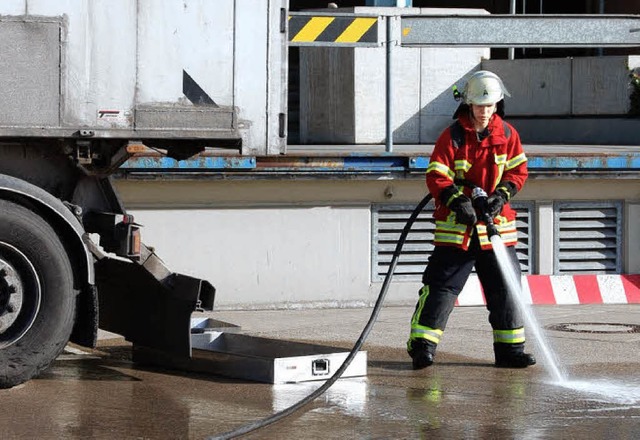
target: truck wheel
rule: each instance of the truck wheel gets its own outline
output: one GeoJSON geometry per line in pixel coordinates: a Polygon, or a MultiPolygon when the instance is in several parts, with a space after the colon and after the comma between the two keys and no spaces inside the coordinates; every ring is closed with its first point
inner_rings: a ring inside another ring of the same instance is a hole
{"type": "Polygon", "coordinates": [[[69,339],[75,316],[75,295],[71,265],[65,250],[57,234],[45,220],[30,210],[11,202],[0,200],[0,388],[10,388],[33,378],[49,365],[61,353],[69,339]]]}

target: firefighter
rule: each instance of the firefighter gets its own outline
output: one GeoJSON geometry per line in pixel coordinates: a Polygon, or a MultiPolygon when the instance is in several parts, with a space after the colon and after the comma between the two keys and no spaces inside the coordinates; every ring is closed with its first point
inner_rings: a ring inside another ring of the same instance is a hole
{"type": "Polygon", "coordinates": [[[536,363],[535,358],[524,351],[525,334],[522,317],[502,277],[489,235],[495,228],[500,235],[519,280],[520,268],[515,249],[517,240],[516,213],[510,206],[509,201],[523,186],[527,178],[527,161],[517,131],[502,119],[504,115],[504,95],[510,96],[498,76],[488,71],[478,71],[470,77],[461,94],[454,88],[454,94],[463,100],[454,115],[455,122],[442,132],[435,145],[426,173],[426,183],[435,203],[434,217],[436,224],[433,250],[422,278],[423,285],[411,322],[411,332],[407,347],[414,369],[422,369],[433,363],[437,345],[440,341],[457,298],[474,267],[483,289],[493,332],[495,367],[524,368],[536,363]],[[484,212],[480,212],[472,202],[472,190],[477,187],[485,191],[484,212]]]}

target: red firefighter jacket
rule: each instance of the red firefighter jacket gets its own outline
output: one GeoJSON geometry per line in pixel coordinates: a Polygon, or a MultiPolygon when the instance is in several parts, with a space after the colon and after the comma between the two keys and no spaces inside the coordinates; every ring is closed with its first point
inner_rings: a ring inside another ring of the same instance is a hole
{"type": "MultiPolygon", "coordinates": [[[[467,250],[470,243],[471,236],[476,228],[455,222],[455,215],[440,198],[442,190],[453,185],[455,179],[464,179],[484,189],[490,196],[494,191],[500,182],[512,182],[518,191],[523,187],[528,175],[525,154],[522,147],[519,135],[515,129],[495,113],[488,125],[488,136],[480,141],[468,115],[460,115],[458,120],[464,131],[464,143],[458,147],[452,138],[451,128],[445,129],[436,142],[427,170],[426,177],[427,186],[435,201],[436,207],[434,214],[436,225],[434,244],[454,246],[467,250]]],[[[517,244],[516,213],[507,202],[494,221],[505,245],[512,246],[517,244]]],[[[491,248],[485,225],[480,221],[477,226],[481,247],[486,250],[491,248]]],[[[458,185],[465,195],[471,198],[471,189],[465,186],[458,185]]]]}

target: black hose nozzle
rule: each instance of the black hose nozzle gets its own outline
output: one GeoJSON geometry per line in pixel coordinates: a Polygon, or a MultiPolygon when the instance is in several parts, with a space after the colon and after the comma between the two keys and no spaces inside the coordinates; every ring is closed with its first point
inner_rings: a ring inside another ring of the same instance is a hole
{"type": "Polygon", "coordinates": [[[472,191],[472,201],[473,205],[479,212],[482,220],[485,222],[489,239],[496,235],[500,235],[493,221],[493,219],[489,213],[488,198],[487,194],[482,188],[475,186],[472,191]]]}

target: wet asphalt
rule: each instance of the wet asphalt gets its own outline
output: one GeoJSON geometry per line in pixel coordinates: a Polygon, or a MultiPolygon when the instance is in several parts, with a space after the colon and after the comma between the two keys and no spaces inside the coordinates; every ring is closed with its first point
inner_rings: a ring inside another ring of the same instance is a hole
{"type": "MultiPolygon", "coordinates": [[[[368,357],[367,376],[340,379],[319,398],[283,420],[247,434],[241,438],[268,439],[640,439],[640,315],[640,305],[581,305],[577,306],[536,306],[533,310],[545,340],[564,375],[558,382],[541,345],[530,337],[527,348],[538,357],[538,365],[519,370],[493,368],[492,337],[484,307],[459,307],[453,311],[432,367],[414,372],[405,349],[412,307],[384,307],[364,346],[368,357]]],[[[322,382],[302,382],[291,384],[271,384],[137,365],[131,361],[131,346],[116,335],[103,334],[95,351],[69,346],[49,370],[38,378],[13,389],[0,391],[0,439],[211,439],[288,408],[318,387],[322,382]]],[[[245,334],[350,348],[358,338],[371,313],[371,308],[333,310],[221,311],[205,315],[240,326],[245,334]]]]}

